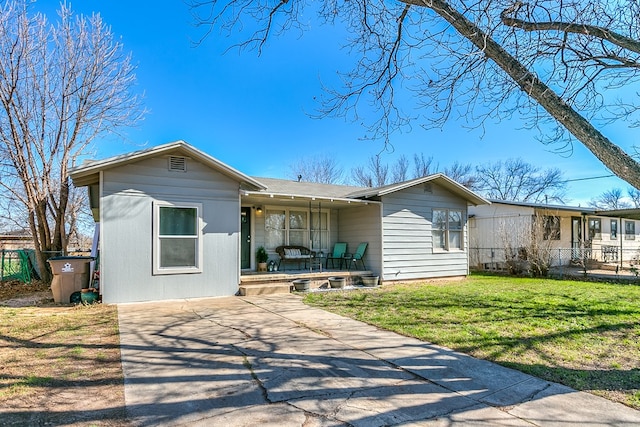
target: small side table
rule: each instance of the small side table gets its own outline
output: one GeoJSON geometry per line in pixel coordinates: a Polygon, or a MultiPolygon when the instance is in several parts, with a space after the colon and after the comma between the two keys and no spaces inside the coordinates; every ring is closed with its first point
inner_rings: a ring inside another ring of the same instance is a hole
{"type": "Polygon", "coordinates": [[[310,261],[310,269],[312,272],[315,267],[318,271],[322,272],[324,260],[325,257],[323,253],[319,253],[312,257],[310,261]]]}

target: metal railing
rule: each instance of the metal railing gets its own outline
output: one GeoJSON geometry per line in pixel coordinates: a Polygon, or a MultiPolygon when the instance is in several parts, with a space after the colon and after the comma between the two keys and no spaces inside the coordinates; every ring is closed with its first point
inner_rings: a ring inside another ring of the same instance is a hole
{"type": "Polygon", "coordinates": [[[542,250],[538,249],[534,254],[530,255],[531,250],[526,248],[509,249],[501,248],[483,248],[473,247],[469,248],[469,261],[472,269],[485,270],[509,270],[510,264],[519,261],[524,262],[529,261],[535,257],[539,261],[547,262],[549,267],[579,267],[589,270],[602,268],[618,270],[632,268],[640,268],[640,250],[636,248],[627,249],[609,245],[600,245],[592,248],[550,248],[542,250]]]}

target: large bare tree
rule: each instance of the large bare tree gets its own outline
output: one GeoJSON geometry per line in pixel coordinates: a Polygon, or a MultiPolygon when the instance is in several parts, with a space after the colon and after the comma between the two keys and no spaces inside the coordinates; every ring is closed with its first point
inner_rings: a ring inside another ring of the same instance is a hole
{"type": "Polygon", "coordinates": [[[356,166],[351,170],[352,179],[355,183],[355,185],[367,187],[376,187],[383,186],[390,183],[389,178],[389,165],[383,162],[380,154],[369,157],[369,158],[366,166],[356,166]]]}
{"type": "Polygon", "coordinates": [[[389,184],[396,183],[429,175],[440,171],[452,179],[469,188],[475,190],[477,189],[477,180],[473,166],[470,164],[462,164],[456,161],[450,166],[440,169],[439,165],[434,165],[432,156],[427,158],[421,153],[413,156],[414,164],[412,169],[410,166],[410,162],[405,155],[401,155],[391,164],[383,163],[381,154],[375,155],[368,158],[367,164],[354,167],[351,171],[352,181],[355,185],[366,186],[381,186],[389,184]]]}
{"type": "Polygon", "coordinates": [[[534,202],[543,203],[563,203],[566,187],[566,181],[558,168],[551,168],[543,169],[519,159],[510,159],[482,165],[476,167],[475,182],[475,189],[488,198],[509,201],[534,202]]]}
{"type": "Polygon", "coordinates": [[[571,150],[573,141],[578,140],[615,174],[640,189],[640,165],[632,156],[634,148],[629,141],[612,142],[602,132],[602,125],[617,119],[636,122],[640,104],[636,90],[618,90],[635,86],[640,73],[640,2],[629,0],[603,2],[592,0],[533,0],[525,3],[517,0],[357,0],[327,0],[319,2],[307,0],[194,0],[192,5],[199,23],[210,31],[217,27],[231,33],[253,28],[240,47],[262,49],[271,35],[292,30],[304,31],[312,13],[325,23],[346,27],[346,44],[356,62],[352,70],[344,73],[344,85],[328,92],[323,109],[326,114],[351,114],[358,119],[358,105],[369,102],[378,116],[368,118],[372,137],[388,138],[395,131],[409,126],[415,119],[413,110],[403,111],[397,102],[398,88],[413,88],[412,98],[424,109],[423,126],[440,126],[453,115],[460,115],[471,126],[482,126],[486,120],[507,119],[516,113],[524,116],[529,127],[539,129],[542,141],[559,143],[558,150],[571,150]]]}
{"type": "MultiPolygon", "coordinates": [[[[622,189],[618,188],[613,188],[606,191],[589,201],[589,206],[594,208],[603,210],[610,209],[614,210],[631,208],[631,203],[624,199],[624,194],[622,189]]],[[[633,199],[633,195],[638,193],[631,188],[628,195],[633,199]]]]}
{"type": "Polygon", "coordinates": [[[12,207],[14,215],[23,218],[33,236],[38,263],[45,280],[51,279],[45,262],[49,253],[65,251],[70,224],[78,216],[68,214],[73,198],[67,170],[83,155],[96,137],[136,121],[141,113],[139,98],[132,91],[135,80],[134,68],[129,57],[98,14],[88,17],[74,15],[66,5],[61,5],[57,20],[50,24],[44,15],[30,12],[32,4],[18,0],[9,0],[0,5],[0,158],[0,187],[6,200],[4,204],[12,207]]]}
{"type": "Polygon", "coordinates": [[[344,170],[338,163],[335,157],[323,155],[316,155],[311,157],[303,157],[298,159],[289,167],[290,173],[290,177],[301,181],[331,184],[335,184],[339,183],[343,180],[344,170]]]}

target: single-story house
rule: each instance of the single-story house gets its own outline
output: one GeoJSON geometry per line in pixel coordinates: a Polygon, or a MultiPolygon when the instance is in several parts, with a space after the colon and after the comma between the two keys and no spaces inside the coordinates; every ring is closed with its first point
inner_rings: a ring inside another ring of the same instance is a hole
{"type": "Polygon", "coordinates": [[[551,251],[551,261],[553,266],[568,265],[573,261],[581,261],[588,259],[622,265],[622,263],[637,262],[640,256],[640,209],[606,210],[586,207],[490,200],[491,205],[471,206],[469,210],[470,264],[481,269],[501,268],[505,260],[505,247],[525,245],[525,241],[533,234],[537,234],[551,251]],[[533,230],[536,228],[534,218],[539,218],[538,230],[533,230]]]}
{"type": "Polygon", "coordinates": [[[346,242],[351,253],[363,242],[368,243],[365,256],[366,268],[380,277],[381,281],[393,281],[462,276],[469,274],[467,206],[487,204],[487,200],[445,176],[438,174],[377,188],[369,188],[311,183],[279,179],[250,177],[182,141],[180,141],[102,160],[87,162],[71,170],[70,175],[75,185],[88,187],[90,203],[94,218],[99,225],[100,288],[104,302],[112,303],[236,295],[243,272],[256,269],[255,252],[260,245],[265,247],[271,259],[277,259],[275,248],[282,245],[300,245],[317,252],[330,253],[337,242],[346,242]]]}

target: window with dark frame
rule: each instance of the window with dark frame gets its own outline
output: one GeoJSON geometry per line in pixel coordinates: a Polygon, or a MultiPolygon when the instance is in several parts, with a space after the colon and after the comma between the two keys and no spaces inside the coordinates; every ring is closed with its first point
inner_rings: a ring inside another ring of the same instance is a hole
{"type": "Polygon", "coordinates": [[[615,240],[617,239],[617,235],[618,221],[614,219],[613,218],[610,222],[610,238],[611,240],[615,240]]]}
{"type": "Polygon", "coordinates": [[[588,221],[588,236],[589,240],[600,239],[601,239],[601,219],[599,218],[589,218],[588,221]]]}
{"type": "Polygon", "coordinates": [[[630,220],[632,221],[625,221],[625,240],[635,240],[635,221],[630,220]]]}
{"type": "Polygon", "coordinates": [[[544,240],[560,240],[561,235],[560,234],[560,216],[543,216],[543,224],[544,228],[543,237],[544,240]]]}

